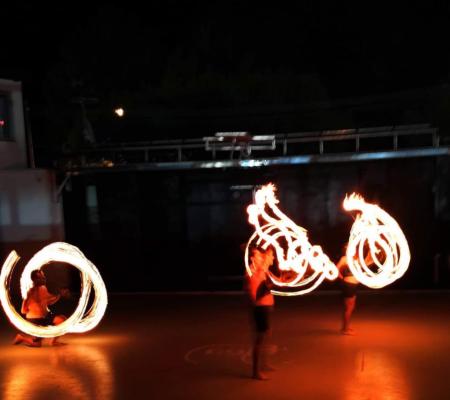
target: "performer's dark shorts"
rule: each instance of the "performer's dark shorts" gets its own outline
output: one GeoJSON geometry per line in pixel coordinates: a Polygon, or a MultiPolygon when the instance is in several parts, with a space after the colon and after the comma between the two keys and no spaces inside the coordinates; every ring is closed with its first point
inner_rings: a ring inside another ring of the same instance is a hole
{"type": "Polygon", "coordinates": [[[341,281],[341,284],[342,294],[344,298],[349,298],[354,297],[357,293],[357,289],[359,285],[358,283],[352,283],[344,281],[341,281]]]}
{"type": "Polygon", "coordinates": [[[53,324],[53,320],[54,316],[52,313],[48,313],[46,317],[42,318],[29,318],[26,320],[36,325],[44,326],[48,326],[53,324]]]}
{"type": "Polygon", "coordinates": [[[261,333],[266,332],[270,329],[270,319],[273,308],[272,306],[255,306],[253,312],[254,321],[255,325],[256,331],[261,333]]]}

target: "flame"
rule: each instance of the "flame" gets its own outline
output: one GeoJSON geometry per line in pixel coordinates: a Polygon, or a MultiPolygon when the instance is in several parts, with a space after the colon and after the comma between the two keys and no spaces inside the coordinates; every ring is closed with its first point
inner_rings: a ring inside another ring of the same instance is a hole
{"type": "Polygon", "coordinates": [[[118,109],[117,107],[114,111],[115,114],[119,117],[123,117],[125,113],[124,109],[120,107],[118,109]]]}
{"type": "Polygon", "coordinates": [[[84,255],[78,248],[67,243],[61,242],[56,242],[45,247],[35,254],[25,267],[20,280],[22,298],[26,297],[28,290],[32,287],[31,272],[50,262],[55,261],[71,264],[81,272],[81,295],[76,309],[68,319],[56,326],[38,326],[24,319],[14,308],[9,298],[9,283],[12,272],[19,258],[16,252],[12,251],[7,258],[0,273],[0,301],[6,314],[13,325],[18,329],[30,335],[46,338],[60,336],[67,333],[86,332],[97,326],[106,311],[107,303],[107,292],[104,283],[98,270],[84,255]],[[95,294],[91,308],[86,312],[90,292],[93,287],[95,294]]]}
{"type": "Polygon", "coordinates": [[[360,207],[365,203],[364,198],[360,195],[356,193],[352,193],[349,197],[347,194],[343,202],[343,206],[346,211],[354,210],[355,209],[360,207]]]}
{"type": "Polygon", "coordinates": [[[255,193],[255,203],[248,206],[247,210],[249,223],[255,226],[255,231],[248,241],[245,256],[245,264],[247,272],[251,276],[253,272],[249,263],[249,245],[254,242],[263,248],[273,247],[278,265],[279,275],[269,272],[270,279],[280,290],[272,290],[273,294],[288,296],[305,294],[312,291],[326,278],[330,280],[336,279],[338,275],[338,269],[323,252],[321,247],[310,243],[305,229],[297,225],[276,207],[279,202],[275,195],[276,187],[272,184],[267,184],[255,193]]]}
{"type": "Polygon", "coordinates": [[[343,208],[347,211],[359,211],[351,230],[346,255],[349,268],[358,281],[371,288],[381,288],[393,282],[403,276],[409,266],[410,258],[410,252],[407,241],[399,225],[390,215],[375,204],[366,203],[363,196],[353,193],[344,199],[343,208]]]}

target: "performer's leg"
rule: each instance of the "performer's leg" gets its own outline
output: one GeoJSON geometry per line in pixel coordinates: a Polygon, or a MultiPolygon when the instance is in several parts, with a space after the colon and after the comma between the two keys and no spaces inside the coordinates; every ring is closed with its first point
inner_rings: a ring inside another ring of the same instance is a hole
{"type": "Polygon", "coordinates": [[[263,352],[263,347],[265,343],[266,333],[264,332],[257,332],[256,331],[252,357],[253,361],[253,373],[252,378],[262,380],[268,380],[267,376],[263,373],[261,371],[263,352]]]}
{"type": "MultiPolygon", "coordinates": [[[[58,325],[65,321],[67,318],[63,315],[56,315],[53,319],[53,325],[58,325]]],[[[63,345],[64,343],[58,341],[59,337],[52,337],[50,341],[50,345],[54,346],[63,345]]]]}
{"type": "Polygon", "coordinates": [[[350,327],[350,323],[352,314],[354,310],[356,302],[356,294],[355,296],[349,297],[344,297],[344,307],[342,319],[342,327],[341,332],[344,334],[351,334],[354,332],[353,331],[350,327]]]}
{"type": "Polygon", "coordinates": [[[41,338],[34,337],[26,335],[22,333],[18,333],[15,337],[13,343],[15,345],[17,345],[23,343],[30,347],[41,347],[41,338]]]}

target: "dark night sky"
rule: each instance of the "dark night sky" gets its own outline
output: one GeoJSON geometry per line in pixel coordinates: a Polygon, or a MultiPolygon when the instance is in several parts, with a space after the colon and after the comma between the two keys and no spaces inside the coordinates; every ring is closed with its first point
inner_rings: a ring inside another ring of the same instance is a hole
{"type": "Polygon", "coordinates": [[[436,6],[426,2],[406,7],[361,2],[356,8],[341,2],[331,5],[319,2],[298,2],[296,7],[285,8],[282,4],[264,6],[237,1],[181,2],[172,0],[147,3],[145,10],[126,3],[117,6],[105,5],[83,5],[62,2],[51,6],[43,2],[3,6],[0,29],[2,40],[0,77],[23,81],[26,101],[36,110],[44,110],[52,105],[70,104],[71,99],[78,95],[97,98],[108,109],[117,104],[142,108],[153,106],[185,108],[218,106],[222,107],[261,104],[272,105],[384,93],[448,83],[450,74],[449,55],[450,22],[448,5],[436,6]]]}

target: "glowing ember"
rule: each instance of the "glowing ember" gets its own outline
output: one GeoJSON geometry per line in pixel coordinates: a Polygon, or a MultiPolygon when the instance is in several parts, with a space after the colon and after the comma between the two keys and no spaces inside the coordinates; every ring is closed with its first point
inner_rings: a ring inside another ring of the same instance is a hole
{"type": "Polygon", "coordinates": [[[387,213],[376,205],[367,203],[360,195],[354,193],[344,199],[343,206],[346,211],[355,211],[359,212],[352,227],[346,254],[349,267],[356,278],[365,285],[372,288],[381,288],[400,278],[407,270],[410,260],[410,253],[407,241],[397,222],[387,213]],[[368,254],[374,263],[369,266],[366,262],[368,254]]]}
{"type": "Polygon", "coordinates": [[[255,226],[255,232],[248,241],[245,256],[245,265],[249,276],[253,273],[249,261],[249,246],[253,243],[264,248],[273,246],[278,266],[278,273],[269,271],[270,278],[277,288],[271,293],[287,296],[304,294],[313,291],[325,278],[332,280],[338,278],[338,271],[336,267],[323,252],[320,246],[313,245],[309,242],[306,230],[298,226],[277,208],[278,201],[275,196],[275,188],[274,184],[268,184],[257,191],[255,195],[255,204],[250,205],[247,209],[250,223],[255,226]]]}
{"type": "Polygon", "coordinates": [[[5,312],[13,325],[21,331],[33,336],[44,337],[55,337],[71,332],[86,332],[96,327],[104,315],[107,305],[107,295],[106,288],[98,270],[84,255],[77,247],[61,242],[56,242],[45,247],[34,255],[25,267],[20,280],[22,298],[25,298],[28,291],[32,286],[30,274],[34,269],[39,269],[44,265],[53,261],[71,264],[81,272],[81,294],[77,308],[67,320],[56,326],[38,326],[24,319],[15,309],[9,300],[9,283],[12,272],[19,258],[16,252],[12,251],[7,258],[0,273],[0,300],[5,312]],[[90,292],[93,287],[95,294],[91,308],[86,312],[90,292]]]}

